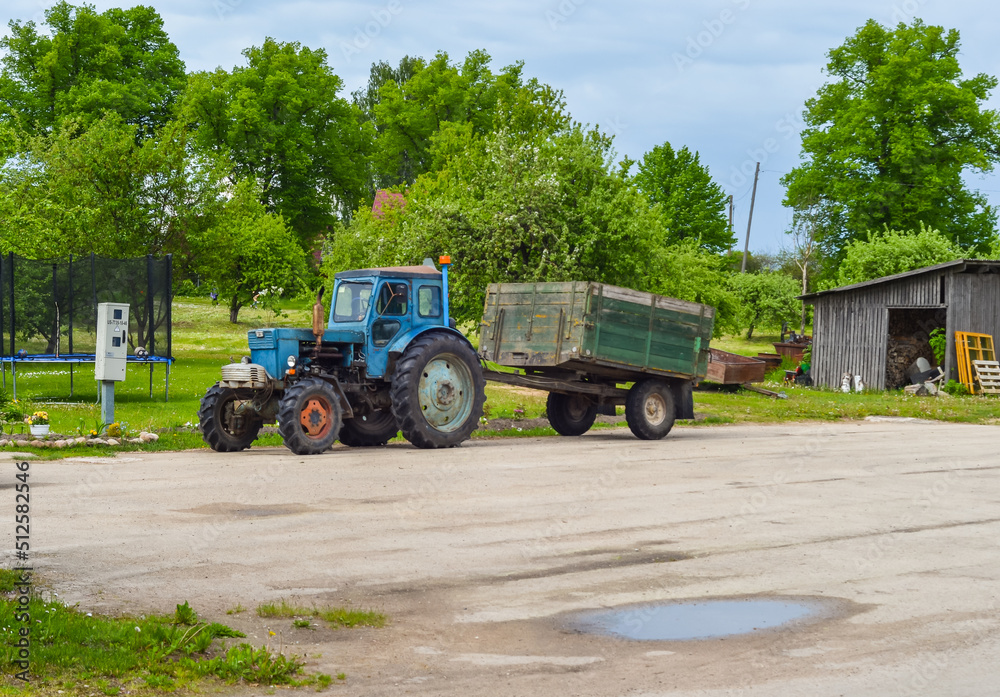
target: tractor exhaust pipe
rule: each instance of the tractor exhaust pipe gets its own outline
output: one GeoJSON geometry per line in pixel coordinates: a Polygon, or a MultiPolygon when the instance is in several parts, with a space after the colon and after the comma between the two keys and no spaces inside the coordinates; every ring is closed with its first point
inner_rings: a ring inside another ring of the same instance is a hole
{"type": "Polygon", "coordinates": [[[315,344],[314,357],[318,359],[322,346],[322,337],[325,330],[325,326],[324,308],[322,304],[322,297],[325,289],[322,285],[318,292],[317,297],[312,309],[312,330],[315,337],[315,344]]]}

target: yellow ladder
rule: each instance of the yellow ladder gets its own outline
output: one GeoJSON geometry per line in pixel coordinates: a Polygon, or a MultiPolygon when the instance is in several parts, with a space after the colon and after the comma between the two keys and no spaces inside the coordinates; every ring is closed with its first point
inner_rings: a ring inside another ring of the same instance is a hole
{"type": "Polygon", "coordinates": [[[970,393],[975,394],[977,379],[974,373],[974,361],[996,361],[993,338],[991,335],[966,332],[956,332],[956,351],[958,359],[959,380],[969,389],[970,393]]]}

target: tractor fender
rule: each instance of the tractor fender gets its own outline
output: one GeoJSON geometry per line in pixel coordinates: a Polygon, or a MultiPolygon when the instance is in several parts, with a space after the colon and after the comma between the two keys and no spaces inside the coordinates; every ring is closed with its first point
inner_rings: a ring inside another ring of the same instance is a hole
{"type": "Polygon", "coordinates": [[[450,327],[432,326],[413,327],[407,332],[394,338],[389,347],[388,352],[389,359],[386,370],[386,378],[390,378],[394,372],[396,362],[413,340],[420,336],[431,333],[450,334],[461,338],[475,353],[475,349],[466,337],[460,332],[450,327]]]}

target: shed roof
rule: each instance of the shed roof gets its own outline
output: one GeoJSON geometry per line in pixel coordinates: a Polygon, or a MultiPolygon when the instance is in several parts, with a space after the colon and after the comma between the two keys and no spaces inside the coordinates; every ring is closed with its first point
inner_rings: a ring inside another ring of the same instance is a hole
{"type": "Polygon", "coordinates": [[[960,273],[975,267],[991,268],[1000,271],[1000,260],[959,259],[897,274],[887,276],[863,282],[797,296],[802,300],[812,300],[818,297],[844,292],[851,291],[895,281],[906,278],[944,270],[950,270],[955,273],[960,273]]]}

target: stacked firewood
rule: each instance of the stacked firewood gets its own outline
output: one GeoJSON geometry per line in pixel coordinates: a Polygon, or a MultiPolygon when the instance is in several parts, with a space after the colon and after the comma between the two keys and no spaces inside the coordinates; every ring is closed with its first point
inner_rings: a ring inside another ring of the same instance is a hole
{"type": "Polygon", "coordinates": [[[927,343],[918,341],[911,337],[891,336],[888,345],[886,384],[886,389],[899,389],[910,384],[908,371],[918,357],[924,357],[934,366],[934,356],[927,343]]]}

